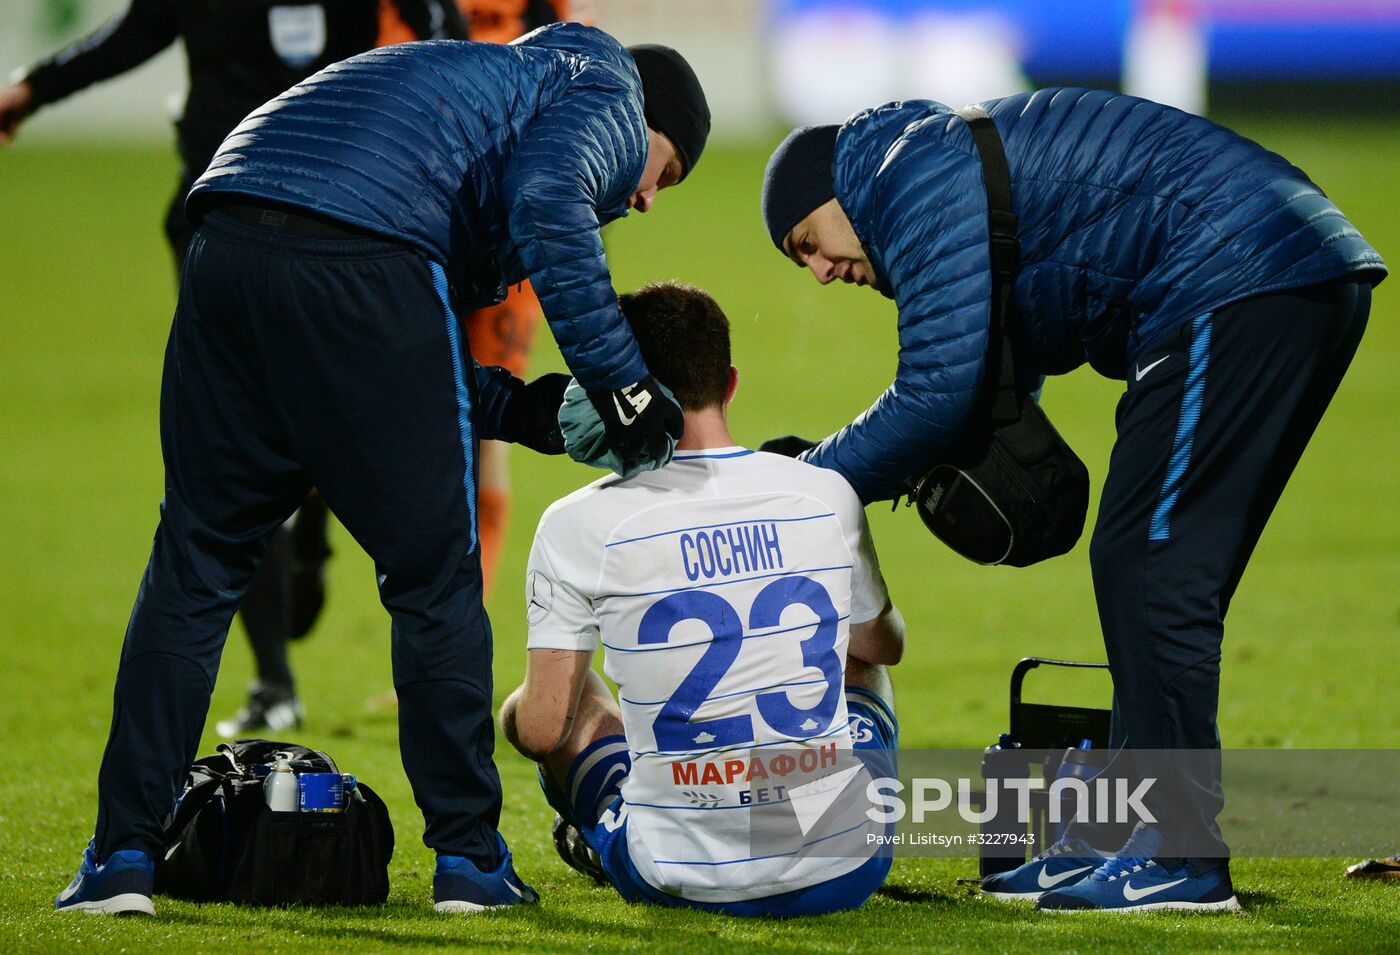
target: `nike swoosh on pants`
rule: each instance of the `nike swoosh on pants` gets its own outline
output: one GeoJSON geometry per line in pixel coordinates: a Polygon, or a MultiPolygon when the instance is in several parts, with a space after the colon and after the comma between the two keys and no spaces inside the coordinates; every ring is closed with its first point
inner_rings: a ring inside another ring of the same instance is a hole
{"type": "Polygon", "coordinates": [[[1151,370],[1159,365],[1171,356],[1164,356],[1150,364],[1145,368],[1138,366],[1136,370],[1136,380],[1141,381],[1151,370]]]}

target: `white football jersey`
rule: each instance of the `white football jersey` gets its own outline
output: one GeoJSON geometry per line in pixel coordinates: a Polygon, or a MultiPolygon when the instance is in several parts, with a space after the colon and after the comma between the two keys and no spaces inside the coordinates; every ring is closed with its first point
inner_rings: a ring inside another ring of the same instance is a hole
{"type": "Polygon", "coordinates": [[[782,456],[733,448],[677,453],[669,466],[625,480],[608,476],[553,504],[541,518],[530,557],[527,581],[529,647],[588,651],[603,645],[605,673],[618,685],[621,713],[634,766],[623,786],[629,854],[640,875],[657,888],[699,901],[729,901],[770,896],[816,884],[856,868],[865,858],[817,853],[763,857],[751,847],[750,816],[754,800],[785,799],[778,767],[806,749],[824,757],[851,747],[843,682],[849,625],[877,618],[888,600],[860,502],[839,474],[782,456]]]}

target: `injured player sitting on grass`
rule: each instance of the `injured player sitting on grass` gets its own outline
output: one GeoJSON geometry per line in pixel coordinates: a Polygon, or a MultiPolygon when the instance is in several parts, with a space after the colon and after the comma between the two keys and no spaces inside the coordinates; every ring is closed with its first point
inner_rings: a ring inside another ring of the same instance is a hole
{"type": "Polygon", "coordinates": [[[892,774],[898,732],[888,668],[902,656],[904,625],[886,592],[863,511],[853,490],[835,472],[737,446],[728,432],[726,409],[737,387],[726,317],[711,297],[695,288],[665,282],[625,295],[620,302],[649,368],[684,408],[685,430],[671,464],[624,479],[611,474],[551,505],[537,528],[528,569],[528,659],[525,680],[501,708],[501,726],[512,745],[537,763],[546,798],[556,810],[555,843],[566,863],[614,887],[625,900],[748,915],[796,916],[856,908],[882,884],[892,864],[864,795],[869,777],[892,774]],[[620,700],[590,668],[598,644],[620,700]]]}

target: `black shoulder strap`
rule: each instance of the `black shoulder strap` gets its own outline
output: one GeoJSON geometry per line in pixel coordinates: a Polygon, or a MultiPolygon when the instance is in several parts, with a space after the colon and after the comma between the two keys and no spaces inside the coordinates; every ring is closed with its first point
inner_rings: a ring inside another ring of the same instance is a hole
{"type": "Polygon", "coordinates": [[[1020,268],[1017,232],[1018,224],[1013,209],[1009,169],[1001,138],[994,122],[982,108],[973,106],[958,110],[957,114],[967,122],[971,130],[982,165],[983,179],[988,201],[992,267],[994,279],[1007,283],[1013,282],[1020,268]]]}
{"type": "Polygon", "coordinates": [[[1001,138],[995,124],[985,110],[972,106],[955,111],[970,127],[981,163],[984,185],[987,195],[992,286],[988,365],[983,390],[995,389],[991,410],[994,420],[1014,420],[1020,414],[1013,354],[1007,331],[1012,307],[1014,284],[1020,265],[1017,219],[1013,210],[1009,168],[1001,138]],[[994,381],[990,373],[994,358],[999,369],[994,381]]]}

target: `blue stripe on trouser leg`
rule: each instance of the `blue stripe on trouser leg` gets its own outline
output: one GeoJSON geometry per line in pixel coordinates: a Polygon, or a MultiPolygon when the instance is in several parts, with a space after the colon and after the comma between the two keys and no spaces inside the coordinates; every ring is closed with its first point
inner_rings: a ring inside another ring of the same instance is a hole
{"type": "Polygon", "coordinates": [[[473,472],[474,450],[474,435],[471,420],[471,401],[465,378],[460,328],[450,304],[447,282],[443,268],[435,262],[429,262],[434,287],[442,304],[449,338],[458,410],[458,423],[465,463],[463,483],[470,515],[471,538],[470,543],[470,552],[476,552],[478,537],[475,480],[473,472]]]}
{"type": "Polygon", "coordinates": [[[1167,471],[1149,527],[1149,540],[1167,540],[1170,535],[1170,518],[1191,460],[1195,435],[1201,412],[1209,360],[1212,313],[1206,313],[1193,320],[1188,370],[1177,427],[1167,471]]]}

